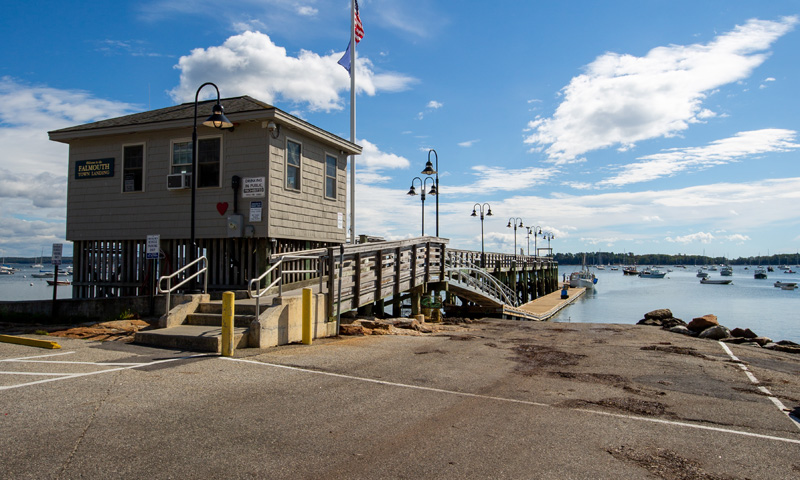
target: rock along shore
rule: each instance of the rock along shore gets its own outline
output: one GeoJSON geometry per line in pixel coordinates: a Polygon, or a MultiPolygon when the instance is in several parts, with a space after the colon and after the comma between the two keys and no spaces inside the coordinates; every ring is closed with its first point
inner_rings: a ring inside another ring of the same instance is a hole
{"type": "Polygon", "coordinates": [[[737,344],[746,345],[791,353],[800,353],[800,345],[787,340],[775,341],[767,337],[758,335],[748,328],[738,328],[729,329],[719,323],[716,315],[709,314],[694,318],[687,324],[682,320],[674,317],[671,311],[667,308],[654,310],[645,314],[643,319],[638,321],[638,325],[658,326],[673,333],[737,344]]]}

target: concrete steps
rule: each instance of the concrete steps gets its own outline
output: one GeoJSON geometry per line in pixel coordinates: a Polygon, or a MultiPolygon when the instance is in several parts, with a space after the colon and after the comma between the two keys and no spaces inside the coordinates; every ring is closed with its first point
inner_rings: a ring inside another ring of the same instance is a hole
{"type": "MultiPolygon", "coordinates": [[[[134,343],[158,347],[195,351],[221,353],[222,301],[211,301],[198,304],[194,312],[187,315],[185,321],[182,325],[152,330],[137,332],[134,338],[134,343]]],[[[234,309],[234,348],[243,348],[248,346],[248,337],[250,324],[256,319],[256,308],[254,304],[241,303],[237,302],[234,309]]],[[[260,310],[264,310],[269,307],[265,305],[260,310]]]]}
{"type": "MultiPolygon", "coordinates": [[[[152,330],[140,331],[135,334],[134,343],[158,347],[191,351],[221,353],[221,326],[191,325],[181,325],[175,327],[152,330]]],[[[247,348],[247,328],[234,327],[234,348],[247,348]]]]}

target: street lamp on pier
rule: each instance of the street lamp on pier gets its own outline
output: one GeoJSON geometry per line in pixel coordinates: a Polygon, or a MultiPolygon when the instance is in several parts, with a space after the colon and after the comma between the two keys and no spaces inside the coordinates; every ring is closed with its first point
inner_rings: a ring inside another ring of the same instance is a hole
{"type": "MultiPolygon", "coordinates": [[[[430,180],[433,185],[434,179],[427,177],[424,180],[419,177],[414,177],[412,180],[412,184],[409,191],[407,195],[411,196],[415,196],[417,195],[414,184],[414,180],[419,180],[420,184],[421,192],[422,214],[422,236],[424,236],[424,203],[426,198],[426,194],[425,189],[429,180],[430,180]]],[[[432,185],[429,194],[435,196],[437,195],[437,191],[436,186],[432,185]]]]}
{"type": "Polygon", "coordinates": [[[429,175],[435,175],[435,183],[434,187],[436,190],[436,237],[439,237],[439,186],[438,163],[438,156],[437,152],[433,149],[429,149],[428,155],[428,159],[426,163],[425,169],[420,174],[431,176],[429,175]],[[434,155],[435,161],[435,169],[430,157],[431,153],[435,154],[434,155]]]}
{"type": "Polygon", "coordinates": [[[546,239],[548,242],[548,250],[550,254],[551,257],[552,255],[552,251],[550,248],[550,240],[554,239],[555,237],[553,233],[551,232],[545,232],[543,235],[543,239],[546,239]]]}
{"type": "Polygon", "coordinates": [[[220,99],[219,89],[214,83],[206,82],[199,87],[196,93],[194,105],[194,109],[192,141],[192,158],[191,181],[191,219],[190,244],[191,246],[190,257],[191,262],[198,258],[198,251],[195,238],[196,187],[199,176],[197,166],[197,117],[199,94],[204,87],[209,85],[215,88],[217,96],[217,103],[213,106],[211,115],[202,124],[206,126],[219,129],[225,129],[232,128],[233,124],[224,114],[220,99]]]}
{"type": "Polygon", "coordinates": [[[516,241],[516,237],[517,227],[521,228],[524,226],[521,218],[517,217],[516,218],[512,217],[509,220],[507,227],[510,228],[513,226],[514,232],[514,256],[516,257],[517,254],[516,249],[517,242],[516,241]],[[517,225],[517,220],[519,223],[519,225],[517,225]]]}
{"type": "Polygon", "coordinates": [[[475,217],[477,214],[476,208],[478,208],[480,212],[481,230],[481,267],[485,269],[485,263],[484,236],[484,216],[489,216],[492,216],[491,208],[489,204],[485,203],[481,205],[480,203],[476,203],[473,208],[471,216],[475,217]],[[485,215],[484,214],[484,207],[486,207],[486,211],[485,215]]]}
{"type": "Polygon", "coordinates": [[[536,226],[532,227],[528,226],[530,227],[526,227],[527,231],[528,255],[530,257],[530,247],[529,243],[531,234],[535,235],[534,236],[535,246],[534,256],[538,255],[537,242],[538,235],[542,235],[542,231],[540,226],[536,226]]]}

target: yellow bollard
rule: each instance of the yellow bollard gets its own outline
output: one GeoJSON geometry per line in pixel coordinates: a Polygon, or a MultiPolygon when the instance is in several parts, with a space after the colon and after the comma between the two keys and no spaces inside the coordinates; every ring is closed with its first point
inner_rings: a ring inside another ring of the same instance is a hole
{"type": "Polygon", "coordinates": [[[222,297],[222,316],[221,355],[229,357],[234,355],[234,321],[235,299],[235,294],[232,292],[224,292],[222,297]]]}
{"type": "Polygon", "coordinates": [[[312,288],[303,288],[302,293],[302,343],[306,345],[311,345],[312,343],[312,288]]]}

